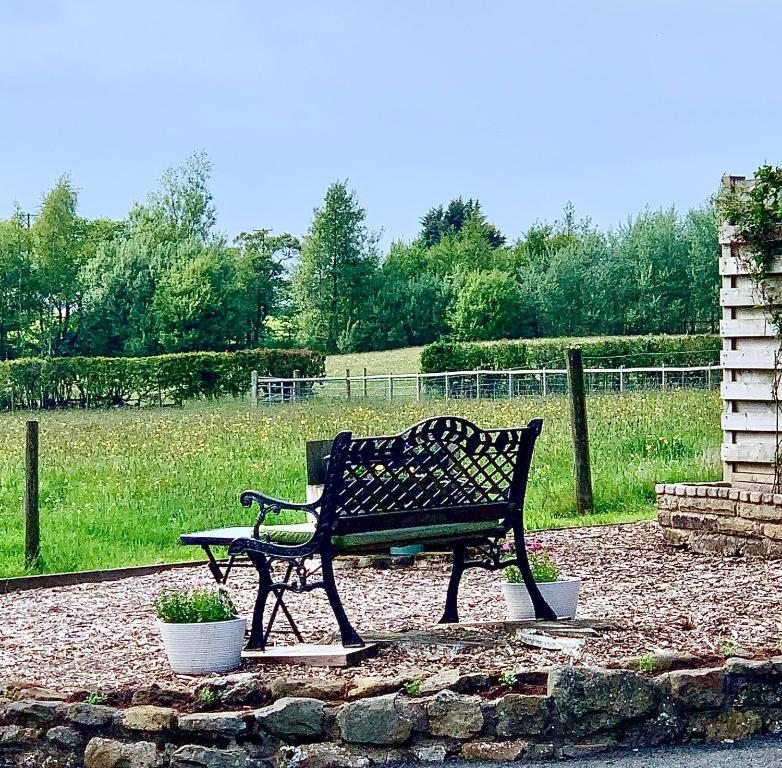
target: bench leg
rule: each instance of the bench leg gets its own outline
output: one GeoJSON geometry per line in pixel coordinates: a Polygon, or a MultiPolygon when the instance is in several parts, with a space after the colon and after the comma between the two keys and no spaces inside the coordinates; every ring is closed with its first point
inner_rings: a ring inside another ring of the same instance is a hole
{"type": "Polygon", "coordinates": [[[458,592],[462,575],[465,569],[465,548],[462,546],[455,546],[453,550],[453,564],[448,586],[445,607],[443,615],[439,623],[458,623],[458,592]]]}
{"type": "Polygon", "coordinates": [[[525,585],[535,610],[535,615],[536,619],[550,620],[556,620],[557,616],[543,597],[536,582],[534,580],[529,563],[527,555],[523,529],[514,527],[514,539],[516,546],[516,557],[518,561],[518,565],[525,585]]]}
{"type": "Polygon", "coordinates": [[[331,551],[321,552],[321,563],[324,589],[339,627],[343,647],[363,647],[365,643],[352,626],[347,616],[338,593],[334,577],[331,551]]]}
{"type": "Polygon", "coordinates": [[[250,558],[258,571],[259,577],[259,586],[253,613],[249,640],[246,646],[247,650],[264,650],[266,635],[264,628],[264,614],[267,600],[271,590],[272,580],[268,563],[263,556],[256,556],[251,554],[250,558]]]}

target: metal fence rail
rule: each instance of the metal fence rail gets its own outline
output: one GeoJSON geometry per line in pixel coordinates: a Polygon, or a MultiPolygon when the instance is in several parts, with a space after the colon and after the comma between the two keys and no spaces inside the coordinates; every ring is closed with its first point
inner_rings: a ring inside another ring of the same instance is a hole
{"type": "MultiPolygon", "coordinates": [[[[274,378],[253,376],[251,383],[251,399],[254,405],[267,405],[315,400],[367,400],[408,401],[465,399],[502,399],[529,396],[561,395],[567,393],[567,371],[563,369],[542,369],[497,371],[485,370],[427,373],[395,374],[308,378],[274,378]]],[[[629,367],[584,369],[587,393],[622,393],[636,391],[688,389],[711,389],[719,386],[723,374],[719,365],[633,368],[629,367]]]]}

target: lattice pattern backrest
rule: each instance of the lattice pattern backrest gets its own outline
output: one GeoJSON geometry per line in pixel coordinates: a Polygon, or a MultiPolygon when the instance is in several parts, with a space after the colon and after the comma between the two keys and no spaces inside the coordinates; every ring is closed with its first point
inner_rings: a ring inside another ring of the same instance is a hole
{"type": "Polygon", "coordinates": [[[395,436],[353,439],[347,453],[342,481],[337,500],[337,512],[341,517],[450,507],[463,508],[475,505],[493,504],[510,501],[515,469],[525,440],[534,442],[534,435],[525,427],[485,431],[465,420],[449,416],[426,420],[395,436]]]}

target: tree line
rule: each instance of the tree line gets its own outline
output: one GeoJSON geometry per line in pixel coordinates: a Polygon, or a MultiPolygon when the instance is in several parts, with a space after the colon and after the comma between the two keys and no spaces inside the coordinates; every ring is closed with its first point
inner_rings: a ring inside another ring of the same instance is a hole
{"type": "Polygon", "coordinates": [[[262,227],[230,238],[217,229],[215,204],[209,186],[212,165],[202,152],[164,173],[156,190],[120,220],[90,219],[79,216],[77,190],[69,176],[59,179],[32,218],[17,207],[0,225],[0,359],[80,355],[140,356],[158,353],[302,345],[332,353],[421,345],[443,337],[468,340],[574,335],[712,332],[718,320],[718,252],[715,211],[710,203],[681,215],[673,209],[647,210],[606,232],[577,216],[569,204],[558,222],[537,223],[514,241],[488,221],[479,200],[456,198],[421,215],[419,234],[411,241],[395,241],[381,254],[378,234],[367,227],[365,210],[345,181],[332,183],[303,237],[262,227]]]}

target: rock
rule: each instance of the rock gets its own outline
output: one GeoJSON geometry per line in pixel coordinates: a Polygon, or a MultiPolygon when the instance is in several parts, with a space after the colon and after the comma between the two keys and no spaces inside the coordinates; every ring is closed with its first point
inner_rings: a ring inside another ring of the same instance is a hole
{"type": "Polygon", "coordinates": [[[215,694],[216,699],[220,704],[231,707],[252,706],[259,706],[265,703],[270,697],[269,689],[260,679],[258,673],[236,673],[229,675],[210,678],[197,686],[195,690],[196,700],[200,699],[203,691],[208,690],[215,694]]]}
{"type": "Polygon", "coordinates": [[[400,691],[405,684],[410,681],[405,677],[401,676],[393,677],[357,677],[353,679],[352,686],[348,691],[348,698],[355,699],[380,696],[386,694],[400,691]]]}
{"type": "Polygon", "coordinates": [[[64,726],[56,726],[47,732],[46,737],[49,742],[66,749],[75,749],[83,744],[83,739],[80,733],[76,730],[72,728],[64,726]]]}
{"type": "Polygon", "coordinates": [[[771,660],[752,660],[739,657],[733,657],[726,660],[723,668],[726,673],[733,675],[739,675],[747,677],[763,677],[772,675],[774,666],[771,660]]]}
{"type": "Polygon", "coordinates": [[[443,690],[434,697],[427,708],[431,733],[436,736],[444,736],[460,739],[470,738],[480,733],[484,724],[484,718],[482,710],[482,700],[479,696],[459,694],[449,690],[443,690]]]}
{"type": "Polygon", "coordinates": [[[12,700],[36,700],[59,701],[67,701],[68,695],[52,689],[31,684],[19,682],[13,683],[5,683],[1,689],[4,696],[12,700]]]}
{"type": "Polygon", "coordinates": [[[33,742],[38,738],[38,730],[34,728],[24,728],[14,725],[0,727],[0,746],[18,745],[33,742]]]}
{"type": "Polygon", "coordinates": [[[161,732],[171,728],[174,724],[175,716],[174,710],[170,708],[151,705],[142,705],[129,708],[119,712],[118,718],[122,726],[129,730],[149,732],[161,732]]]}
{"type": "Polygon", "coordinates": [[[241,749],[230,749],[226,750],[196,745],[184,745],[175,751],[171,757],[170,768],[244,768],[247,764],[247,754],[241,749]]]}
{"type": "Polygon", "coordinates": [[[178,728],[183,731],[203,734],[207,736],[233,738],[245,732],[248,728],[241,715],[235,712],[214,712],[206,713],[202,712],[192,714],[180,715],[178,719],[178,728]]]}
{"type": "Polygon", "coordinates": [[[725,676],[723,669],[704,669],[706,670],[674,671],[658,678],[661,685],[669,687],[670,694],[676,703],[685,708],[695,710],[717,708],[721,706],[724,700],[725,676]]]}
{"type": "Polygon", "coordinates": [[[492,676],[486,673],[467,673],[459,677],[451,687],[455,692],[469,694],[488,689],[492,686],[492,676]]]}
{"type": "Polygon", "coordinates": [[[457,682],[461,676],[460,669],[444,669],[435,674],[425,678],[422,682],[420,691],[422,695],[434,694],[446,689],[451,689],[457,682]]]}
{"type": "Polygon", "coordinates": [[[548,729],[550,716],[549,697],[538,695],[508,694],[498,702],[496,707],[497,719],[497,734],[504,738],[510,738],[518,736],[534,736],[541,735],[548,729]]]}
{"type": "Polygon", "coordinates": [[[691,728],[692,732],[703,735],[706,740],[711,742],[724,741],[734,741],[749,738],[758,734],[763,730],[763,719],[755,712],[746,712],[731,710],[714,716],[696,715],[691,722],[691,728]]]}
{"type": "Polygon", "coordinates": [[[96,727],[108,725],[113,722],[118,715],[118,711],[116,708],[102,705],[96,705],[85,703],[75,703],[67,707],[65,717],[71,722],[82,725],[96,727]]]}
{"type": "Polygon", "coordinates": [[[486,741],[465,743],[461,749],[461,753],[464,758],[470,760],[480,760],[488,762],[511,762],[519,760],[523,757],[528,747],[528,742],[524,740],[514,740],[516,741],[494,742],[486,741]]]}
{"type": "Polygon", "coordinates": [[[555,750],[554,744],[549,742],[550,743],[531,743],[527,746],[526,753],[527,760],[548,760],[553,758],[555,750]]]}
{"type": "Polygon", "coordinates": [[[324,700],[331,700],[343,698],[346,694],[347,682],[339,680],[325,680],[309,678],[293,678],[279,677],[271,682],[271,694],[274,699],[289,697],[297,697],[312,698],[324,700]]]}
{"type": "Polygon", "coordinates": [[[319,738],[323,735],[325,727],[325,706],[323,702],[317,699],[300,697],[285,697],[253,713],[255,720],[262,729],[267,732],[284,739],[305,740],[314,740],[319,738]]]}
{"type": "Polygon", "coordinates": [[[661,696],[661,692],[652,681],[638,674],[627,671],[593,669],[584,667],[556,666],[549,673],[548,694],[552,697],[556,715],[563,730],[577,736],[583,736],[610,728],[623,721],[639,718],[654,711],[661,696]]]}
{"type": "Polygon", "coordinates": [[[51,701],[43,700],[23,700],[21,701],[15,701],[6,705],[3,709],[3,716],[12,720],[19,720],[23,722],[30,722],[45,723],[53,721],[58,715],[63,703],[58,700],[51,701]]]}
{"type": "Polygon", "coordinates": [[[365,768],[370,765],[370,760],[363,756],[353,754],[343,747],[336,744],[326,743],[303,745],[293,747],[289,746],[282,747],[278,753],[275,763],[286,768],[365,768]]]}
{"type": "Polygon", "coordinates": [[[611,742],[602,742],[600,743],[578,744],[565,745],[555,750],[559,759],[582,759],[606,752],[613,746],[611,742]]]}
{"type": "Polygon", "coordinates": [[[384,745],[401,745],[408,741],[412,733],[412,725],[409,720],[401,716],[396,707],[397,693],[388,695],[354,701],[343,705],[337,714],[337,723],[342,740],[353,743],[384,745]]]}
{"type": "Polygon", "coordinates": [[[396,700],[396,709],[399,715],[410,721],[413,732],[420,733],[427,733],[429,730],[429,720],[427,710],[432,697],[409,698],[399,695],[396,700]]]}
{"type": "Polygon", "coordinates": [[[92,738],[88,744],[84,754],[84,768],[157,768],[162,765],[162,759],[155,745],[149,742],[124,743],[119,741],[100,738],[92,738]]]}
{"type": "Polygon", "coordinates": [[[424,743],[416,745],[413,749],[413,754],[416,759],[421,762],[432,762],[441,763],[446,759],[448,752],[446,746],[442,744],[427,744],[424,743]]]}
{"type": "Polygon", "coordinates": [[[130,702],[131,706],[140,706],[151,705],[163,707],[168,707],[183,706],[189,703],[189,696],[186,692],[176,689],[165,689],[156,683],[134,689],[130,702]]]}
{"type": "Polygon", "coordinates": [[[659,674],[676,669],[692,668],[699,661],[698,657],[690,653],[673,651],[660,651],[650,654],[620,659],[618,663],[619,668],[637,672],[653,674],[659,674]]]}

